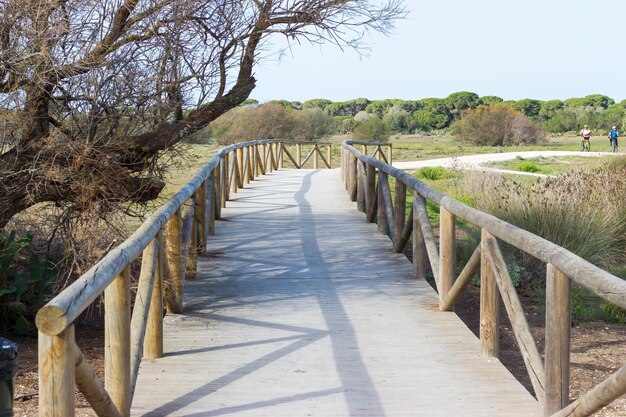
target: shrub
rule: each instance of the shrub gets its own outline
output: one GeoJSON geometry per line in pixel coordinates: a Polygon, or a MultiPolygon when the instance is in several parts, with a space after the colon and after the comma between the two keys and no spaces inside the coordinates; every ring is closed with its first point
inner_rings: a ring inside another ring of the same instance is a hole
{"type": "MultiPolygon", "coordinates": [[[[623,197],[626,193],[626,168],[618,167],[613,170],[606,168],[598,170],[592,173],[570,172],[560,177],[552,177],[538,180],[532,185],[516,182],[499,176],[481,175],[468,175],[459,187],[463,187],[461,193],[476,195],[478,208],[491,213],[500,218],[564,247],[596,265],[608,269],[621,265],[626,261],[626,202],[623,197]],[[480,192],[484,190],[492,190],[488,193],[480,192]]],[[[536,278],[543,279],[545,272],[544,265],[530,256],[514,251],[519,264],[536,278]]]]}
{"type": "Polygon", "coordinates": [[[353,134],[355,139],[359,141],[370,142],[387,142],[389,139],[389,132],[386,124],[380,119],[376,117],[372,118],[360,123],[354,128],[353,134]]]}
{"type": "Polygon", "coordinates": [[[525,161],[520,163],[516,166],[516,170],[520,171],[525,172],[535,173],[539,171],[539,169],[535,163],[529,161],[525,161]]]}
{"type": "Polygon", "coordinates": [[[602,302],[602,309],[604,313],[607,320],[611,322],[618,323],[626,323],[626,311],[618,306],[607,301],[602,302]]]}
{"type": "Polygon", "coordinates": [[[452,132],[464,140],[479,145],[504,146],[542,142],[545,138],[545,132],[521,113],[504,104],[495,104],[488,106],[482,105],[475,109],[467,111],[462,119],[451,125],[452,132]]]}
{"type": "Polygon", "coordinates": [[[41,260],[38,256],[33,254],[28,258],[24,259],[21,255],[22,250],[28,246],[32,239],[32,235],[25,235],[16,240],[16,231],[8,233],[0,231],[0,321],[2,330],[13,329],[19,334],[28,334],[33,328],[32,324],[35,313],[45,302],[47,297],[52,291],[57,279],[56,269],[52,263],[47,260],[41,260]]]}
{"type": "Polygon", "coordinates": [[[447,178],[448,174],[447,170],[442,167],[425,167],[420,169],[418,175],[420,178],[424,178],[430,180],[437,180],[447,178]]]}

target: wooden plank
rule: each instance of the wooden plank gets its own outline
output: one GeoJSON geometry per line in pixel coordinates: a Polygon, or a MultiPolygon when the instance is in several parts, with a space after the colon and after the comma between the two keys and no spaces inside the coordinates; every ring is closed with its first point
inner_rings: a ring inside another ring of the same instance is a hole
{"type": "Polygon", "coordinates": [[[210,258],[199,265],[200,278],[185,287],[186,298],[193,307],[181,315],[166,317],[166,348],[168,355],[157,361],[143,361],[132,416],[151,415],[187,416],[192,415],[291,416],[332,417],[347,416],[407,416],[522,417],[542,415],[535,400],[497,360],[478,358],[479,342],[455,314],[443,314],[432,308],[438,297],[427,282],[412,279],[412,267],[404,255],[391,252],[386,236],[377,235],[375,225],[366,223],[347,198],[337,170],[283,170],[241,191],[225,211],[228,222],[221,223],[211,244],[210,258]]]}

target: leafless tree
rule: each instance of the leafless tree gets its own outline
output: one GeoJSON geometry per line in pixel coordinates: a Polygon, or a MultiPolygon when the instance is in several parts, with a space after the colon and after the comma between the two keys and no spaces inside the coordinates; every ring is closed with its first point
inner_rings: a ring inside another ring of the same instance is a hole
{"type": "Polygon", "coordinates": [[[370,31],[389,33],[395,20],[405,15],[402,0],[192,0],[0,0],[0,212],[0,230],[16,214],[38,203],[51,202],[69,211],[105,213],[128,203],[144,202],[155,198],[164,186],[160,172],[159,156],[166,150],[246,99],[256,85],[253,70],[256,63],[272,51],[267,42],[271,36],[284,35],[292,42],[332,43],[343,48],[360,48],[364,34],[370,31]]]}

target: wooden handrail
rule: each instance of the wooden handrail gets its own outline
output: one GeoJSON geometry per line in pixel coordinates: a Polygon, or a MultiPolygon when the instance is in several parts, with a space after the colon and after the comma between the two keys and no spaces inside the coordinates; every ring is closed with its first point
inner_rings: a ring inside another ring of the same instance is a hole
{"type": "Polygon", "coordinates": [[[163,298],[167,301],[168,310],[174,312],[182,311],[183,305],[182,293],[186,271],[190,278],[196,273],[195,254],[206,250],[207,237],[214,233],[214,220],[220,218],[220,209],[234,192],[243,187],[258,175],[282,166],[281,140],[262,140],[231,145],[222,149],[180,190],[141,225],[128,239],[112,250],[82,276],[38,311],[36,319],[40,341],[40,415],[63,417],[74,415],[74,383],[84,392],[98,415],[116,416],[129,414],[139,366],[144,350],[147,357],[156,358],[163,355],[163,298]],[[73,321],[103,292],[105,296],[105,389],[86,362],[79,348],[75,346],[73,321]],[[134,312],[131,320],[130,263],[143,252],[142,265],[134,312]],[[260,145],[263,156],[258,154],[260,145]],[[169,286],[163,288],[165,280],[169,286]]]}
{"type": "Polygon", "coordinates": [[[468,206],[430,187],[404,171],[380,161],[361,154],[348,142],[343,142],[342,147],[362,161],[389,175],[404,183],[407,187],[417,191],[420,195],[446,209],[455,215],[478,227],[487,230],[499,239],[508,243],[520,249],[545,263],[549,263],[567,274],[573,281],[595,293],[606,300],[621,307],[626,309],[626,281],[619,278],[581,258],[569,251],[549,241],[491,215],[468,206]]]}
{"type": "Polygon", "coordinates": [[[388,178],[394,176],[399,193],[405,188],[413,190],[413,204],[407,222],[412,221],[411,231],[403,230],[402,235],[413,233],[413,270],[415,278],[424,278],[424,266],[429,261],[440,297],[439,310],[450,310],[479,267],[481,279],[480,302],[480,354],[487,357],[498,357],[500,298],[506,309],[538,400],[543,406],[545,416],[588,416],[617,398],[626,392],[626,364],[603,382],[569,405],[569,380],[571,281],[575,282],[614,304],[626,309],[626,282],[557,245],[518,227],[466,205],[426,185],[409,174],[374,157],[385,158],[379,145],[371,157],[367,155],[367,144],[346,141],[342,145],[342,178],[351,197],[357,180],[359,185],[360,210],[365,209],[367,222],[373,222],[377,217],[378,231],[391,236],[394,252],[400,246],[396,236],[404,218],[405,200],[396,193],[395,210],[390,200],[388,178]],[[521,305],[499,248],[498,238],[546,263],[547,268],[545,365],[533,339],[521,305]],[[454,281],[454,233],[456,216],[481,229],[482,239],[458,279],[454,281]],[[426,200],[438,205],[440,209],[440,249],[436,244],[426,207],[426,200]],[[362,181],[363,172],[367,172],[367,179],[362,181]],[[362,148],[363,154],[356,149],[356,144],[362,148]],[[388,229],[395,224],[393,232],[388,229]]]}

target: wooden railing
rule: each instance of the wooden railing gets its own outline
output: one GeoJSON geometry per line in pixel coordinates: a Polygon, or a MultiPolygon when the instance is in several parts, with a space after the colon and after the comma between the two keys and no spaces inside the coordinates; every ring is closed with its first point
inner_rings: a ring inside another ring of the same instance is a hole
{"type": "MultiPolygon", "coordinates": [[[[74,417],[74,385],[78,387],[98,416],[129,416],[141,357],[156,358],[163,356],[163,310],[176,314],[183,310],[183,288],[186,279],[194,279],[196,272],[196,254],[206,251],[208,236],[214,235],[215,223],[232,194],[259,176],[271,172],[283,166],[283,156],[288,155],[287,142],[279,140],[265,140],[232,145],[221,150],[179,191],[147,220],[139,228],[131,237],[115,248],[70,286],[38,311],[36,322],[39,333],[39,416],[74,417]],[[105,381],[101,383],[75,343],[73,323],[86,308],[104,293],[105,337],[105,381]],[[141,255],[141,269],[132,314],[130,264],[141,255]]],[[[299,169],[313,153],[315,166],[318,154],[327,167],[331,167],[331,145],[327,143],[294,143],[298,150],[308,146],[314,150],[304,160],[296,159],[295,165],[299,169]],[[328,149],[326,157],[321,152],[324,146],[328,149]]]]}
{"type": "Polygon", "coordinates": [[[298,169],[309,166],[314,169],[318,169],[320,159],[326,168],[332,168],[332,142],[310,142],[284,141],[280,144],[279,155],[280,163],[279,168],[283,167],[284,163],[289,163],[298,169]],[[303,159],[303,150],[305,154],[303,159]]]}
{"type": "Polygon", "coordinates": [[[626,281],[599,268],[559,246],[493,216],[472,208],[424,184],[405,172],[358,151],[357,144],[346,142],[342,144],[341,162],[343,179],[351,200],[356,201],[358,210],[365,212],[367,222],[377,222],[379,232],[390,235],[394,252],[402,252],[412,235],[413,274],[417,278],[425,278],[425,265],[430,265],[439,296],[439,310],[450,312],[475,273],[480,271],[480,354],[484,357],[498,357],[499,344],[500,297],[504,304],[538,401],[542,404],[545,417],[588,416],[626,393],[626,364],[616,371],[600,384],[571,403],[569,397],[571,294],[572,281],[614,304],[626,309],[626,281]],[[541,355],[532,336],[519,299],[508,272],[498,241],[505,242],[546,263],[547,267],[545,342],[545,360],[541,355]],[[458,277],[455,277],[455,245],[457,217],[481,229],[481,241],[458,277]],[[426,208],[426,200],[439,205],[440,215],[438,248],[426,208]],[[405,218],[407,187],[413,190],[413,207],[405,218]],[[395,177],[394,196],[392,201],[389,176],[395,177]]]}

